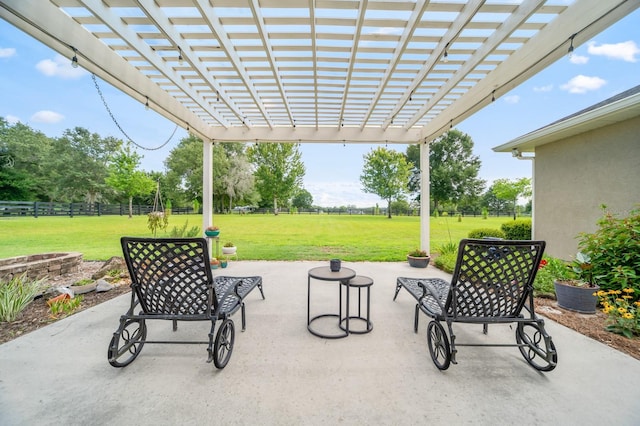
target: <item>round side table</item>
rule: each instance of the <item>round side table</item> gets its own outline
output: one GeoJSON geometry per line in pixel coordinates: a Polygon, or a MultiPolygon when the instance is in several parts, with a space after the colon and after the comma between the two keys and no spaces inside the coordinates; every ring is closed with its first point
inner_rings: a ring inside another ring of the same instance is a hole
{"type": "Polygon", "coordinates": [[[369,333],[373,329],[373,325],[370,319],[370,290],[374,280],[370,277],[358,275],[346,282],[340,283],[348,288],[345,291],[350,292],[351,288],[356,288],[358,291],[358,304],[357,315],[353,315],[349,316],[349,311],[346,312],[347,317],[342,318],[340,320],[340,328],[348,333],[359,334],[369,333]],[[366,292],[366,317],[362,315],[362,292],[363,288],[366,292]],[[354,330],[352,326],[356,323],[353,320],[364,323],[364,329],[360,330],[354,330]],[[351,323],[345,328],[342,324],[346,322],[348,317],[351,323]]]}
{"type": "MultiPolygon", "coordinates": [[[[341,325],[342,315],[342,292],[341,285],[348,284],[349,280],[356,275],[355,271],[349,268],[342,267],[339,271],[333,272],[328,266],[312,268],[308,272],[308,289],[307,312],[307,327],[309,332],[316,336],[329,339],[335,339],[349,336],[349,323],[347,319],[345,328],[341,325]],[[338,282],[339,302],[338,313],[324,313],[311,317],[310,313],[311,297],[311,279],[323,281],[329,281],[338,282]],[[327,317],[335,317],[337,320],[337,327],[338,334],[329,334],[321,332],[314,328],[312,323],[316,320],[327,317]]],[[[348,320],[349,314],[349,293],[347,290],[346,301],[346,315],[348,320]]]]}

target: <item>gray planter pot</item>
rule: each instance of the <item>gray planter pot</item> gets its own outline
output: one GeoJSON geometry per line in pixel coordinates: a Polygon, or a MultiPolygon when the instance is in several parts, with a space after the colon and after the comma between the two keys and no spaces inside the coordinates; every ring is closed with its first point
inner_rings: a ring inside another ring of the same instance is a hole
{"type": "Polygon", "coordinates": [[[416,257],[408,255],[407,254],[407,259],[411,267],[421,268],[425,268],[429,265],[430,257],[416,257]]]}
{"type": "Polygon", "coordinates": [[[554,284],[558,306],[565,309],[586,314],[594,314],[596,310],[598,300],[594,293],[600,290],[598,286],[591,287],[587,286],[575,286],[556,281],[554,281],[554,284]]]}

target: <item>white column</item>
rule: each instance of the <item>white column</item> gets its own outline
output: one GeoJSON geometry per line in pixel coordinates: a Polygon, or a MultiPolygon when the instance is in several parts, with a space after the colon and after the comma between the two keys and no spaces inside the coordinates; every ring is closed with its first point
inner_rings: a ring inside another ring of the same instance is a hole
{"type": "MultiPolygon", "coordinates": [[[[205,229],[213,224],[213,204],[212,200],[213,190],[212,178],[213,174],[213,144],[209,141],[204,140],[203,143],[203,182],[202,205],[203,213],[202,217],[203,233],[205,229]]],[[[209,258],[212,254],[212,244],[209,244],[209,258]]]]}
{"type": "Polygon", "coordinates": [[[430,254],[430,194],[429,149],[428,143],[424,142],[420,144],[420,181],[421,185],[420,210],[420,241],[421,249],[430,254]]]}
{"type": "Polygon", "coordinates": [[[531,221],[532,225],[531,234],[531,239],[536,239],[535,228],[535,198],[536,194],[535,187],[535,158],[531,158],[531,171],[532,177],[531,182],[532,192],[531,199],[532,203],[531,208],[531,221]]]}

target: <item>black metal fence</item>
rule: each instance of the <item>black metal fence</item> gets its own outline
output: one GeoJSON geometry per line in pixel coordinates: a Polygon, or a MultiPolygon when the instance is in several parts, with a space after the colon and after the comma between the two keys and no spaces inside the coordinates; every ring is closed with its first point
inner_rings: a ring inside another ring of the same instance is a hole
{"type": "MultiPolygon", "coordinates": [[[[78,203],[9,201],[0,201],[0,217],[21,216],[37,217],[42,216],[67,216],[72,217],[77,216],[128,215],[129,209],[129,204],[78,203]]],[[[333,207],[329,208],[293,209],[284,208],[278,210],[278,214],[318,214],[341,215],[387,215],[387,208],[374,208],[333,207]]],[[[253,208],[241,207],[225,212],[233,214],[274,214],[274,210],[267,208],[253,208]]],[[[482,211],[477,211],[455,211],[439,212],[439,216],[447,216],[455,218],[459,215],[463,217],[482,217],[482,211]]],[[[171,214],[195,214],[202,213],[201,208],[198,212],[191,207],[172,207],[171,214]]],[[[146,215],[152,211],[153,207],[149,205],[133,205],[133,215],[146,215]]],[[[413,209],[401,212],[392,210],[392,216],[420,216],[420,209],[413,209]]],[[[487,216],[511,216],[512,212],[506,211],[489,211],[487,216]]]]}
{"type": "MultiPolygon", "coordinates": [[[[67,216],[71,217],[78,216],[124,215],[128,215],[129,211],[129,204],[81,203],[44,202],[8,201],[0,201],[0,216],[29,216],[33,217],[46,216],[67,216]]],[[[133,205],[133,215],[146,215],[152,211],[153,207],[149,205],[133,205]]],[[[178,207],[172,209],[172,214],[191,214],[195,212],[192,207],[178,207]]]]}

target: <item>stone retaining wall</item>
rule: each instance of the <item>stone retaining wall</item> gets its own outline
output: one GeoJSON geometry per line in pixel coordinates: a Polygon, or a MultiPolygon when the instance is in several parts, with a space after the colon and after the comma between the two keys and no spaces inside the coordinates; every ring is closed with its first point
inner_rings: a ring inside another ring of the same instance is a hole
{"type": "Polygon", "coordinates": [[[78,272],[82,259],[82,253],[74,252],[68,253],[49,253],[14,257],[4,259],[0,259],[0,281],[8,281],[15,277],[26,273],[26,277],[32,280],[78,272]]]}

